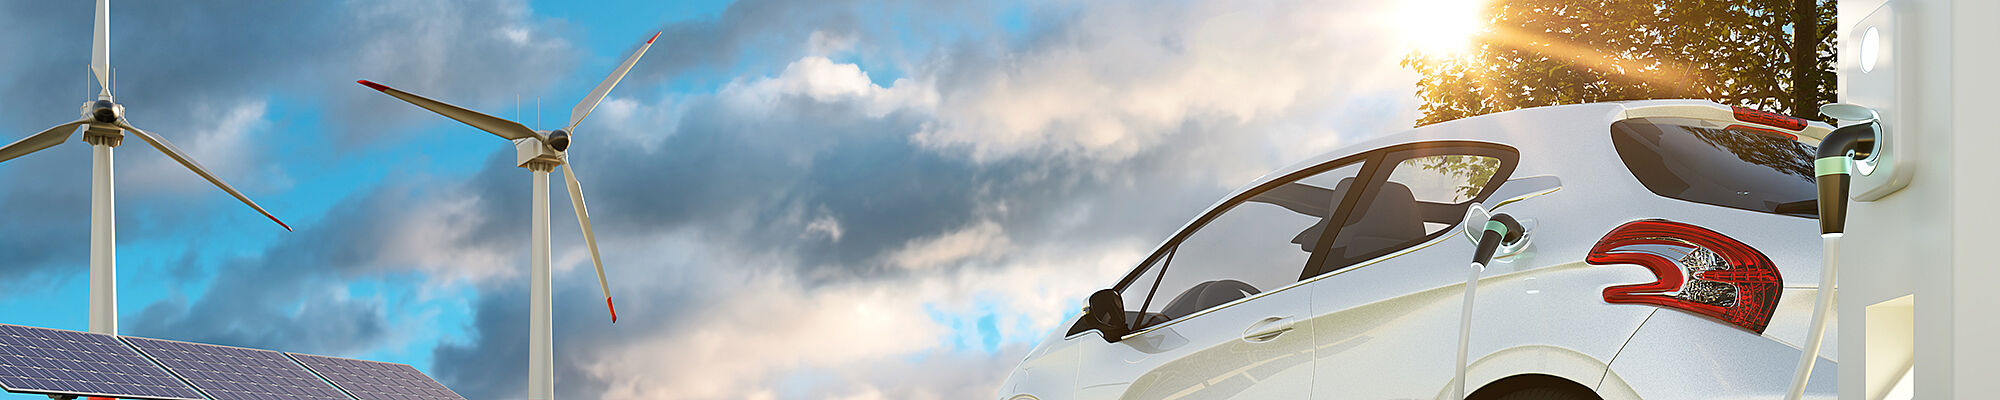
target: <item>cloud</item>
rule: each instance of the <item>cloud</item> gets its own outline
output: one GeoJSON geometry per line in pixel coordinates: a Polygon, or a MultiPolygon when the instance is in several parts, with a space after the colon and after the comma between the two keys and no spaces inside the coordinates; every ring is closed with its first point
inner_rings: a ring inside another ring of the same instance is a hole
{"type": "Polygon", "coordinates": [[[801,236],[803,238],[822,237],[834,242],[838,242],[841,238],[844,231],[840,225],[838,220],[828,213],[824,207],[820,207],[818,215],[806,224],[805,231],[801,236]]]}
{"type": "Polygon", "coordinates": [[[740,109],[769,110],[774,102],[787,99],[808,99],[819,102],[853,102],[859,105],[867,117],[878,118],[894,111],[912,109],[927,112],[936,107],[936,93],[924,83],[899,78],[889,88],[878,86],[855,64],[836,63],[823,56],[808,56],[790,63],[778,77],[756,79],[746,82],[734,82],[721,89],[723,97],[740,109]]]}
{"type": "Polygon", "coordinates": [[[1318,106],[1357,90],[1406,89],[1404,74],[1395,64],[1398,50],[1366,40],[1365,25],[1335,23],[1365,19],[1358,15],[1374,11],[1348,3],[1280,1],[1232,2],[1203,1],[1164,6],[1150,3],[1109,3],[1084,6],[1022,51],[984,50],[991,47],[962,46],[937,74],[941,95],[937,122],[912,138],[931,147],[968,149],[975,158],[984,160],[1032,154],[1060,153],[1116,161],[1169,142],[1171,134],[1192,121],[1236,123],[1289,118],[1318,106]]]}
{"type": "MultiPolygon", "coordinates": [[[[595,292],[586,270],[556,277],[558,392],[565,397],[617,399],[819,398],[880,393],[890,398],[947,399],[990,396],[1006,366],[1072,309],[1076,297],[1118,273],[1143,246],[1136,242],[1099,243],[1096,250],[1044,248],[1010,257],[980,257],[983,263],[1009,260],[1004,268],[951,270],[927,269],[924,273],[889,279],[815,283],[792,274],[720,267],[782,260],[752,249],[737,249],[693,235],[673,235],[650,240],[647,253],[699,261],[655,263],[653,274],[628,275],[618,280],[624,313],[617,325],[606,324],[600,312],[586,308],[595,292]],[[998,323],[991,339],[1008,350],[1005,354],[953,348],[954,322],[937,318],[941,314],[978,314],[998,323]]],[[[517,284],[483,289],[475,324],[480,336],[472,342],[447,344],[436,349],[437,376],[470,398],[519,398],[525,358],[525,297],[517,284]]]]}
{"type": "Polygon", "coordinates": [[[857,35],[851,32],[845,33],[822,31],[814,31],[808,37],[809,44],[807,54],[818,56],[827,56],[848,51],[854,48],[858,39],[857,35]]]}
{"type": "MultiPolygon", "coordinates": [[[[213,104],[201,104],[194,108],[196,129],[183,132],[159,131],[149,126],[139,126],[173,143],[189,157],[210,171],[229,171],[222,179],[238,190],[254,193],[267,193],[281,191],[291,186],[292,181],[280,167],[263,163],[266,158],[256,142],[272,125],[267,118],[268,103],[261,100],[251,100],[220,110],[213,104]]],[[[134,146],[119,146],[129,154],[138,155],[141,161],[137,168],[126,167],[120,171],[119,193],[143,196],[164,193],[183,194],[198,193],[205,194],[219,190],[214,185],[135,137],[128,137],[134,146]]]]}
{"type": "Polygon", "coordinates": [[[989,255],[1008,250],[1011,244],[998,224],[991,221],[982,221],[964,229],[938,236],[911,241],[904,247],[888,255],[888,264],[907,269],[927,268],[948,265],[972,257],[989,255]]]}
{"type": "Polygon", "coordinates": [[[340,49],[315,57],[337,67],[320,75],[345,78],[328,82],[334,114],[361,117],[334,121],[345,135],[343,144],[395,142],[393,134],[424,123],[456,124],[426,111],[352,84],[355,79],[368,79],[442,101],[496,115],[504,115],[519,95],[534,95],[549,89],[575,67],[579,55],[575,46],[564,39],[565,24],[534,16],[524,0],[422,0],[418,1],[352,1],[342,6],[348,33],[357,35],[342,41],[340,49]]]}
{"type": "MultiPolygon", "coordinates": [[[[392,303],[380,295],[357,297],[348,292],[348,285],[372,282],[403,286],[425,282],[404,277],[420,272],[438,282],[473,274],[488,275],[512,270],[502,265],[480,264],[500,257],[464,255],[481,251],[477,246],[442,246],[417,258],[399,250],[415,234],[425,233],[416,224],[443,221],[448,228],[452,215],[425,219],[439,207],[451,207],[450,202],[410,209],[403,206],[424,193],[412,187],[393,186],[375,189],[341,201],[323,223],[304,227],[260,254],[227,258],[211,272],[213,277],[201,294],[175,293],[166,300],[148,305],[126,319],[124,331],[135,335],[220,344],[324,354],[357,354],[412,337],[396,334],[404,324],[428,322],[413,316],[407,304],[392,303]]],[[[456,237],[445,236],[437,239],[448,243],[456,237]]]]}

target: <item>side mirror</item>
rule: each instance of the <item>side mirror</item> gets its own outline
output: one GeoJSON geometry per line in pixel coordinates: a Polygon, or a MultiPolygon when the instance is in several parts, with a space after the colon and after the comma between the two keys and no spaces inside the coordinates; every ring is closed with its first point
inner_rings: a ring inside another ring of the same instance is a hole
{"type": "Polygon", "coordinates": [[[1092,294],[1089,298],[1084,317],[1085,323],[1093,329],[1099,330],[1107,342],[1118,342],[1129,330],[1130,325],[1126,317],[1126,313],[1122,303],[1122,294],[1112,289],[1103,289],[1092,294]]]}

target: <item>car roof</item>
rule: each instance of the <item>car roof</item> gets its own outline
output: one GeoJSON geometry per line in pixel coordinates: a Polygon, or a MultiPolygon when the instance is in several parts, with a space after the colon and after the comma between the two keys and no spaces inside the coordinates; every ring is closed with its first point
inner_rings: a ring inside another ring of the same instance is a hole
{"type": "Polygon", "coordinates": [[[1506,145],[1529,154],[1553,154],[1575,145],[1574,139],[1608,137],[1609,126],[1614,122],[1631,118],[1650,117],[1681,117],[1724,121],[1761,128],[1783,130],[1796,134],[1801,142],[1816,145],[1833,127],[1823,122],[1809,121],[1804,130],[1793,130],[1758,123],[1735,120],[1736,108],[1705,100],[1634,100],[1526,108],[1465,118],[1423,126],[1378,136],[1317,155],[1273,171],[1237,188],[1198,215],[1202,215],[1254,188],[1299,171],[1349,156],[1401,144],[1446,140],[1484,142],[1506,145]]]}

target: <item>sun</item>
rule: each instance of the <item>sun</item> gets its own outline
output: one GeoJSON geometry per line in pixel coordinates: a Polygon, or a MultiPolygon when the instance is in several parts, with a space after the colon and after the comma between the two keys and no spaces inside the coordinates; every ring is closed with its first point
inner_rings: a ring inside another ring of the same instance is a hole
{"type": "Polygon", "coordinates": [[[1485,29],[1488,0],[1401,0],[1390,21],[1408,50],[1431,56],[1461,56],[1473,49],[1473,37],[1485,29]]]}

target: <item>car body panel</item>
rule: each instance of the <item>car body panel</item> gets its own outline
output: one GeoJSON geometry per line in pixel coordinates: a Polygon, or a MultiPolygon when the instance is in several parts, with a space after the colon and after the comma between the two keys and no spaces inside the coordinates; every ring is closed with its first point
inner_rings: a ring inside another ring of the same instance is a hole
{"type": "MultiPolygon", "coordinates": [[[[1646,322],[1610,367],[1628,385],[1649,400],[1706,399],[1775,399],[1784,397],[1799,357],[1798,348],[1769,340],[1690,340],[1690,338],[1727,338],[1741,336],[1741,329],[1691,314],[1662,310],[1646,322]]],[[[1806,393],[1808,399],[1835,399],[1837,367],[1832,361],[1823,358],[1815,365],[1806,393]]]]}
{"type": "Polygon", "coordinates": [[[1174,399],[1181,398],[1216,399],[1240,398],[1245,399],[1306,398],[1313,384],[1311,327],[1302,325],[1262,343],[1243,339],[1247,330],[1271,317],[1298,317],[1306,315],[1306,291],[1295,286],[1276,289],[1195,315],[1191,315],[1135,333],[1116,343],[1088,342],[1079,345],[1087,359],[1080,364],[1089,380],[1080,382],[1078,398],[1090,399],[1113,398],[1174,399]]]}

